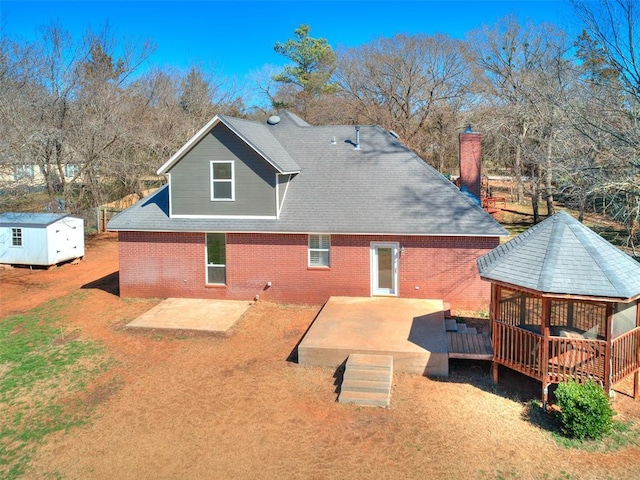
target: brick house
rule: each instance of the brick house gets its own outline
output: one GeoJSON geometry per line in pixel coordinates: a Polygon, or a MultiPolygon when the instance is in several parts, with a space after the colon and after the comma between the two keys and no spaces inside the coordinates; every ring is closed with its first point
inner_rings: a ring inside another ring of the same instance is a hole
{"type": "MultiPolygon", "coordinates": [[[[229,299],[263,299],[296,303],[324,303],[331,295],[354,296],[386,295],[413,298],[441,298],[457,309],[487,309],[490,299],[490,286],[480,280],[475,259],[495,248],[506,231],[476,203],[401,143],[395,134],[376,126],[312,126],[288,111],[261,123],[218,115],[210,121],[157,171],[168,178],[168,184],[112,219],[107,229],[119,232],[120,292],[123,297],[183,297],[229,299]]],[[[460,133],[461,161],[479,165],[480,134],[460,133]]],[[[477,169],[471,182],[480,182],[477,169]]],[[[474,170],[463,166],[461,172],[474,170]]]]}

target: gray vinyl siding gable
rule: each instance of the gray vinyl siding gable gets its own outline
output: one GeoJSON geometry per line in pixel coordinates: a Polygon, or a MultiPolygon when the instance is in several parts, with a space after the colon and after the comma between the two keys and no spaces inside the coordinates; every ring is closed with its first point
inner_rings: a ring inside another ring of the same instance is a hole
{"type": "Polygon", "coordinates": [[[279,208],[282,208],[285,195],[290,179],[293,176],[288,174],[284,175],[278,174],[278,200],[279,208]]]}
{"type": "Polygon", "coordinates": [[[216,216],[220,215],[237,216],[265,216],[276,217],[276,172],[274,168],[221,122],[166,173],[171,174],[171,205],[172,215],[181,215],[216,216]],[[211,161],[234,161],[235,201],[211,201],[211,161]]]}

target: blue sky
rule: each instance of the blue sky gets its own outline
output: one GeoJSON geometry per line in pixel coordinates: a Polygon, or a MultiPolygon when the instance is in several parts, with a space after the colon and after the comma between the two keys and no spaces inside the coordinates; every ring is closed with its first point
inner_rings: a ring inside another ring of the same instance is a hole
{"type": "Polygon", "coordinates": [[[259,70],[265,64],[284,65],[287,61],[273,52],[275,41],[286,41],[301,23],[311,25],[311,36],[326,38],[333,47],[361,45],[379,36],[391,36],[396,33],[445,33],[462,39],[466,32],[485,24],[492,24],[500,17],[512,13],[522,20],[547,21],[561,25],[570,18],[570,9],[565,0],[430,1],[426,0],[400,1],[389,0],[347,1],[276,0],[168,1],[149,0],[135,1],[58,1],[0,0],[0,13],[3,29],[11,37],[27,41],[34,38],[38,27],[56,20],[78,38],[90,27],[97,30],[108,21],[115,35],[139,39],[151,39],[158,48],[149,61],[149,66],[170,67],[184,70],[194,63],[225,76],[234,76],[241,80],[251,71],[259,70]]]}

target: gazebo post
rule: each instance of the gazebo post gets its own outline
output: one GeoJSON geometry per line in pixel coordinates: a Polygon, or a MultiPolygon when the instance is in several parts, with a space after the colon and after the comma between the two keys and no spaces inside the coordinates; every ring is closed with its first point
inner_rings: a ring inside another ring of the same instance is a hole
{"type": "Polygon", "coordinates": [[[614,311],[612,303],[608,302],[606,305],[606,327],[605,338],[606,342],[605,349],[604,378],[604,389],[608,396],[611,394],[611,382],[612,374],[611,370],[612,340],[612,335],[613,315],[614,311]]]}
{"type": "Polygon", "coordinates": [[[542,298],[542,309],[541,330],[543,335],[542,344],[542,355],[538,357],[541,364],[540,369],[542,376],[542,392],[543,408],[545,412],[547,411],[548,395],[548,376],[549,354],[549,337],[550,333],[549,326],[550,322],[551,304],[550,299],[544,295],[542,298]]]}
{"type": "MultiPolygon", "coordinates": [[[[634,385],[633,398],[637,400],[640,396],[640,372],[636,371],[634,374],[634,385]]],[[[640,326],[640,301],[636,301],[636,328],[640,326]]],[[[640,363],[640,345],[636,345],[636,358],[640,363]]]]}
{"type": "Polygon", "coordinates": [[[501,287],[492,282],[491,287],[491,301],[490,305],[491,329],[490,335],[491,334],[494,356],[494,360],[492,363],[492,379],[494,384],[498,384],[499,366],[495,360],[496,356],[495,353],[500,347],[500,341],[497,328],[496,327],[496,322],[500,315],[500,296],[501,287]]]}

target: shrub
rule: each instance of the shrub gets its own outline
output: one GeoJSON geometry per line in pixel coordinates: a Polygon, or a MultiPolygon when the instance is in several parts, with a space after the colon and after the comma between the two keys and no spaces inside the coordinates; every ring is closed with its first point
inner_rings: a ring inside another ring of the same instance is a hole
{"type": "Polygon", "coordinates": [[[598,439],[611,430],[613,422],[614,413],[607,395],[603,388],[595,382],[590,380],[582,385],[572,381],[559,384],[555,394],[561,411],[560,416],[561,427],[564,434],[570,437],[581,439],[598,439]]]}

